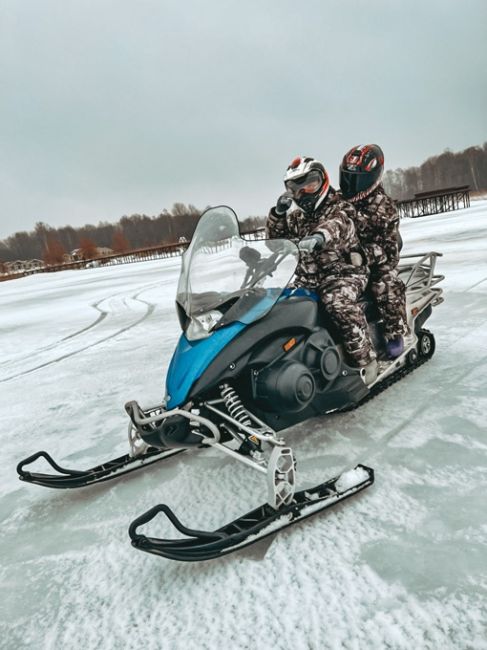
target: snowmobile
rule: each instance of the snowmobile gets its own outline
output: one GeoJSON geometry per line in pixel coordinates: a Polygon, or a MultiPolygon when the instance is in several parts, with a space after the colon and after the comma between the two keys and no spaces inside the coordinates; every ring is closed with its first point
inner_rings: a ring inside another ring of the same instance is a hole
{"type": "Polygon", "coordinates": [[[237,216],[230,207],[222,206],[208,209],[200,218],[189,248],[184,253],[175,303],[182,333],[167,371],[165,399],[160,404],[144,409],[134,400],[124,405],[129,418],[129,454],[84,471],[62,468],[43,450],[20,462],[17,468],[20,480],[48,487],[72,488],[92,485],[194,449],[214,448],[264,474],[267,485],[267,499],[261,506],[212,532],[186,528],[167,505],[159,504],[132,521],[128,531],[134,548],[176,560],[193,561],[217,558],[244,547],[354,495],[374,483],[374,470],[361,464],[317,486],[297,491],[296,461],[293,453],[280,432],[313,417],[357,407],[431,357],[436,347],[433,335],[423,327],[434,306],[441,302],[440,275],[434,274],[438,252],[403,256],[399,270],[407,288],[407,306],[411,335],[407,338],[404,352],[395,360],[387,360],[380,321],[372,300],[365,296],[362,303],[380,362],[380,372],[374,384],[366,385],[363,370],[350,366],[337,333],[314,291],[288,286],[299,261],[299,248],[294,242],[282,239],[244,239],[240,234],[237,216]],[[183,538],[163,539],[148,536],[138,531],[160,513],[164,513],[183,538]],[[43,456],[57,474],[38,473],[24,468],[43,456]]]}

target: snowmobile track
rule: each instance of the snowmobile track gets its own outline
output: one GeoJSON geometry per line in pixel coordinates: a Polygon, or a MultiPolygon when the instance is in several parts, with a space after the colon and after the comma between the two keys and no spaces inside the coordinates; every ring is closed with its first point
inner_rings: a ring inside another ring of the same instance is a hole
{"type": "Polygon", "coordinates": [[[406,365],[378,384],[374,385],[367,396],[355,405],[344,407],[333,412],[337,413],[345,413],[353,411],[367,403],[382,393],[388,388],[399,381],[425,363],[431,359],[431,357],[418,357],[417,361],[413,364],[406,365]]]}

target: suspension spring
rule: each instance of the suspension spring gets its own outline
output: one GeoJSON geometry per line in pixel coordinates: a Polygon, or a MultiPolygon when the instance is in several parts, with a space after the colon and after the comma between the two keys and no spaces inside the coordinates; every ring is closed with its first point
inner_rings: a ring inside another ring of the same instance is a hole
{"type": "Polygon", "coordinates": [[[251,427],[252,422],[247,411],[244,406],[237,393],[230,385],[226,383],[219,386],[222,398],[230,416],[240,423],[251,427]]]}

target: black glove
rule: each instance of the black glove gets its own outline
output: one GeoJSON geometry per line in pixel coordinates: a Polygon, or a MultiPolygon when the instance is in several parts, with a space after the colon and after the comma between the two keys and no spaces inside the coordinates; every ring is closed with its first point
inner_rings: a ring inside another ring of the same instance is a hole
{"type": "Polygon", "coordinates": [[[287,212],[290,207],[292,203],[292,196],[288,193],[283,193],[278,199],[276,203],[275,209],[275,213],[279,216],[283,216],[287,212]]]}
{"type": "Polygon", "coordinates": [[[300,251],[311,253],[311,252],[320,250],[324,246],[325,240],[325,236],[321,233],[318,232],[311,235],[307,236],[300,240],[298,247],[300,251]]]}

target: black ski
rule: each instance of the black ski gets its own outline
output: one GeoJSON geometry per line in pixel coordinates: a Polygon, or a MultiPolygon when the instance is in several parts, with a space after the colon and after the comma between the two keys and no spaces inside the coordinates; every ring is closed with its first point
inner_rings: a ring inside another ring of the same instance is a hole
{"type": "Polygon", "coordinates": [[[155,506],[134,520],[128,529],[133,545],[137,549],[178,561],[199,561],[217,558],[250,545],[274,533],[290,526],[347,498],[371,485],[374,481],[374,470],[359,464],[355,469],[341,475],[312,488],[295,493],[292,504],[275,511],[270,505],[265,504],[213,532],[192,530],[184,526],[169,507],[163,504],[155,506]],[[138,528],[154,519],[160,512],[164,513],[177,530],[187,538],[183,539],[164,539],[149,537],[137,533],[138,528]]]}
{"type": "Polygon", "coordinates": [[[20,480],[46,487],[57,488],[78,488],[113,479],[146,466],[173,456],[185,451],[185,449],[149,449],[146,453],[137,457],[132,457],[128,454],[83,471],[69,469],[59,466],[46,451],[39,451],[20,462],[17,466],[17,470],[20,480]],[[24,467],[31,464],[41,457],[45,459],[58,474],[48,474],[25,471],[24,467]]]}

